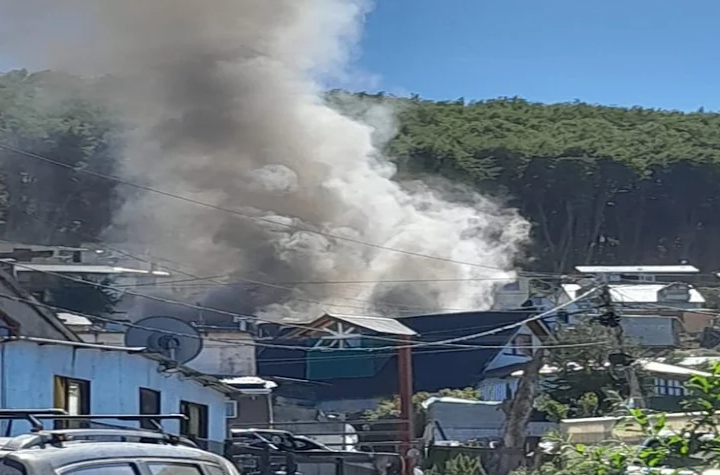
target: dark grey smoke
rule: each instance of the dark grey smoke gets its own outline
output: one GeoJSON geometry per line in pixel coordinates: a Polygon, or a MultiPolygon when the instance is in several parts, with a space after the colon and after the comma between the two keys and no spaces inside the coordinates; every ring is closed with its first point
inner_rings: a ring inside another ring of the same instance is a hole
{"type": "MultiPolygon", "coordinates": [[[[511,277],[509,270],[528,233],[528,225],[515,211],[505,209],[478,195],[464,195],[465,202],[451,202],[423,183],[404,188],[392,180],[396,168],[379,154],[373,138],[391,138],[394,125],[391,110],[377,106],[364,108],[364,121],[351,120],[322,103],[318,92],[324,78],[347,78],[345,67],[354,52],[368,4],[360,0],[23,0],[0,0],[2,24],[21,27],[0,30],[0,52],[8,46],[31,60],[89,75],[113,74],[121,78],[122,90],[111,98],[124,113],[129,127],[123,165],[124,178],[225,208],[307,229],[415,252],[486,265],[488,269],[441,262],[331,239],[320,235],[238,217],[149,193],[132,193],[107,238],[182,264],[189,272],[206,277],[228,273],[227,282],[245,278],[274,282],[511,277]]],[[[340,313],[411,312],[488,307],[496,280],[451,283],[263,286],[221,286],[193,298],[230,308],[247,308],[273,318],[313,319],[323,310],[340,313]]]]}

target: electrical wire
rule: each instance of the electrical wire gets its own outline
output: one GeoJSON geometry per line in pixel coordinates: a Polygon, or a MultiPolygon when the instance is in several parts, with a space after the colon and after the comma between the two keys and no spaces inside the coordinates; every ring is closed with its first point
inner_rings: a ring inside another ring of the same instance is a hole
{"type": "MultiPolygon", "coordinates": [[[[256,342],[240,341],[233,339],[224,339],[177,332],[149,327],[129,322],[123,322],[108,318],[74,312],[74,314],[91,320],[98,320],[123,326],[129,328],[135,328],[153,332],[194,339],[244,346],[310,351],[316,350],[322,352],[365,351],[372,352],[374,355],[345,355],[341,358],[347,357],[355,359],[369,356],[376,357],[382,357],[388,354],[374,354],[380,350],[393,350],[397,347],[359,349],[313,348],[305,346],[280,345],[256,342]]],[[[577,348],[603,345],[608,342],[599,341],[583,343],[550,345],[518,346],[514,348],[525,348],[529,349],[536,348],[556,349],[561,348],[577,348]]],[[[66,311],[61,308],[40,302],[36,300],[0,294],[0,299],[6,299],[48,309],[57,312],[66,311]]],[[[506,348],[506,345],[463,345],[455,348],[438,350],[437,352],[456,351],[464,351],[480,349],[499,349],[506,348]]],[[[433,353],[433,350],[422,351],[422,354],[433,353]]],[[[431,345],[440,344],[432,341],[431,345]]]]}
{"type": "MultiPolygon", "coordinates": [[[[0,149],[67,169],[124,185],[133,188],[171,198],[217,211],[225,212],[239,217],[277,226],[313,234],[336,240],[343,241],[376,249],[417,257],[455,264],[504,272],[509,271],[496,267],[462,261],[395,248],[380,244],[367,242],[357,239],[316,230],[306,227],[290,224],[259,216],[255,216],[241,211],[212,204],[149,186],[136,183],[114,176],[70,165],[57,160],[11,146],[0,142],[0,149]]],[[[527,275],[540,275],[529,273],[523,273],[527,275]]]]}
{"type": "MultiPolygon", "coordinates": [[[[458,311],[471,311],[476,309],[466,308],[446,308],[415,306],[411,306],[381,300],[376,303],[385,305],[395,310],[399,313],[417,313],[418,311],[429,312],[458,311]]],[[[324,301],[315,300],[301,297],[293,297],[294,300],[309,303],[338,308],[348,308],[356,310],[362,310],[364,315],[368,315],[371,306],[367,305],[363,306],[343,304],[335,304],[324,301]]],[[[104,248],[135,260],[149,264],[154,264],[158,262],[168,262],[175,265],[182,265],[166,258],[160,258],[156,256],[150,256],[154,261],[141,258],[122,250],[103,244],[104,248]]],[[[206,280],[216,285],[230,287],[236,284],[216,280],[218,277],[200,277],[179,269],[164,265],[163,267],[173,272],[185,275],[196,280],[206,280]]],[[[283,286],[250,279],[242,279],[235,277],[247,285],[254,285],[292,292],[297,290],[290,287],[283,286]]],[[[49,224],[47,222],[30,213],[21,209],[20,211],[33,219],[45,224],[49,224]]],[[[349,300],[360,302],[366,302],[365,300],[346,297],[335,297],[340,299],[349,300]]],[[[368,316],[374,316],[383,317],[386,315],[374,314],[368,316]]],[[[82,283],[92,283],[87,280],[82,283]]],[[[96,239],[93,236],[89,239],[96,239]]]]}

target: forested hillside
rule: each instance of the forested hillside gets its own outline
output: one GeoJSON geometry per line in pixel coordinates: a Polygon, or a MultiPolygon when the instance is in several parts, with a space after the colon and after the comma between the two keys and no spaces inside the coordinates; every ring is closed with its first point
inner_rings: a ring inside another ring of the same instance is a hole
{"type": "MultiPolygon", "coordinates": [[[[509,202],[534,224],[533,268],[549,271],[568,271],[573,265],[591,263],[673,263],[685,258],[709,271],[720,269],[720,256],[716,243],[720,241],[720,115],[602,107],[579,103],[551,105],[532,104],[520,99],[504,99],[475,103],[426,101],[416,98],[388,100],[399,110],[399,135],[389,145],[388,153],[398,162],[403,175],[438,174],[509,202]]],[[[0,143],[28,151],[77,167],[112,174],[116,165],[113,144],[119,128],[98,99],[107,81],[86,82],[60,74],[17,71],[0,75],[0,143]]],[[[119,200],[111,183],[0,148],[0,205],[2,238],[40,242],[70,244],[96,238],[109,223],[119,200]]],[[[373,102],[386,98],[362,95],[373,102]]]]}

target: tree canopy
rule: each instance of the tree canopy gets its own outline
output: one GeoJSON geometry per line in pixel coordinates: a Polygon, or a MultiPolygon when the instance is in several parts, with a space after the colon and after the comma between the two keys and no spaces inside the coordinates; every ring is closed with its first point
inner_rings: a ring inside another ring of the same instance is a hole
{"type": "MultiPolygon", "coordinates": [[[[384,103],[397,111],[397,135],[386,146],[386,154],[398,164],[398,179],[438,175],[516,207],[533,225],[533,246],[524,267],[562,273],[579,264],[675,263],[683,258],[715,270],[720,268],[720,253],[715,252],[715,244],[720,236],[720,133],[720,114],[700,112],[688,113],[640,108],[607,107],[578,102],[546,105],[512,97],[478,102],[424,100],[418,97],[403,98],[333,91],[328,94],[329,101],[350,115],[362,115],[365,110],[356,104],[384,103]]],[[[0,143],[38,154],[70,166],[64,168],[0,149],[0,238],[68,245],[98,236],[111,220],[118,203],[115,187],[103,179],[75,172],[78,167],[111,174],[117,166],[119,125],[100,99],[104,89],[113,85],[106,78],[86,80],[54,72],[31,73],[23,70],[0,74],[0,143]]]]}

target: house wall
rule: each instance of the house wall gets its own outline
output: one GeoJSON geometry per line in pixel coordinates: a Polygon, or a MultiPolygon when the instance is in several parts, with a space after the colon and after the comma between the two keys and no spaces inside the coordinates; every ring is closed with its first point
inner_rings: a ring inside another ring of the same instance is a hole
{"type": "MultiPolygon", "coordinates": [[[[3,408],[51,408],[54,402],[54,375],[90,380],[90,410],[96,414],[139,414],[139,387],[151,389],[161,392],[161,413],[179,413],[181,400],[207,405],[209,414],[208,435],[211,441],[221,442],[226,438],[225,395],[177,373],[165,374],[159,372],[157,362],[141,355],[118,351],[111,351],[54,344],[41,345],[27,341],[13,341],[0,344],[0,403],[3,408]]],[[[168,420],[165,425],[169,431],[179,432],[179,422],[168,420]]],[[[24,423],[15,423],[13,427],[16,434],[28,431],[24,423]]]]}
{"type": "Polygon", "coordinates": [[[20,325],[20,334],[24,336],[62,340],[72,340],[77,339],[62,324],[52,312],[34,306],[27,302],[17,299],[32,299],[29,295],[19,294],[8,281],[11,277],[4,271],[0,271],[0,314],[4,314],[20,325]]]}
{"type": "Polygon", "coordinates": [[[236,376],[252,376],[257,375],[254,339],[250,333],[236,331],[228,332],[209,332],[205,334],[206,338],[203,343],[203,349],[197,357],[186,364],[197,371],[213,375],[236,376]]]}
{"type": "Polygon", "coordinates": [[[530,361],[532,357],[520,354],[514,354],[512,342],[517,335],[530,335],[532,338],[532,344],[533,346],[542,344],[540,340],[526,325],[523,325],[512,339],[510,339],[510,343],[507,344],[505,349],[497,354],[493,360],[486,366],[485,371],[489,371],[494,370],[508,366],[524,363],[530,361]]]}
{"type": "Polygon", "coordinates": [[[504,378],[485,378],[479,383],[477,388],[483,401],[502,401],[511,398],[517,390],[519,382],[519,378],[509,377],[504,378]]]}
{"type": "Polygon", "coordinates": [[[237,417],[227,419],[227,423],[229,427],[246,428],[250,425],[254,424],[258,427],[266,427],[271,421],[271,413],[270,409],[272,404],[270,395],[245,395],[239,394],[231,397],[232,400],[236,402],[237,408],[237,417]]]}

